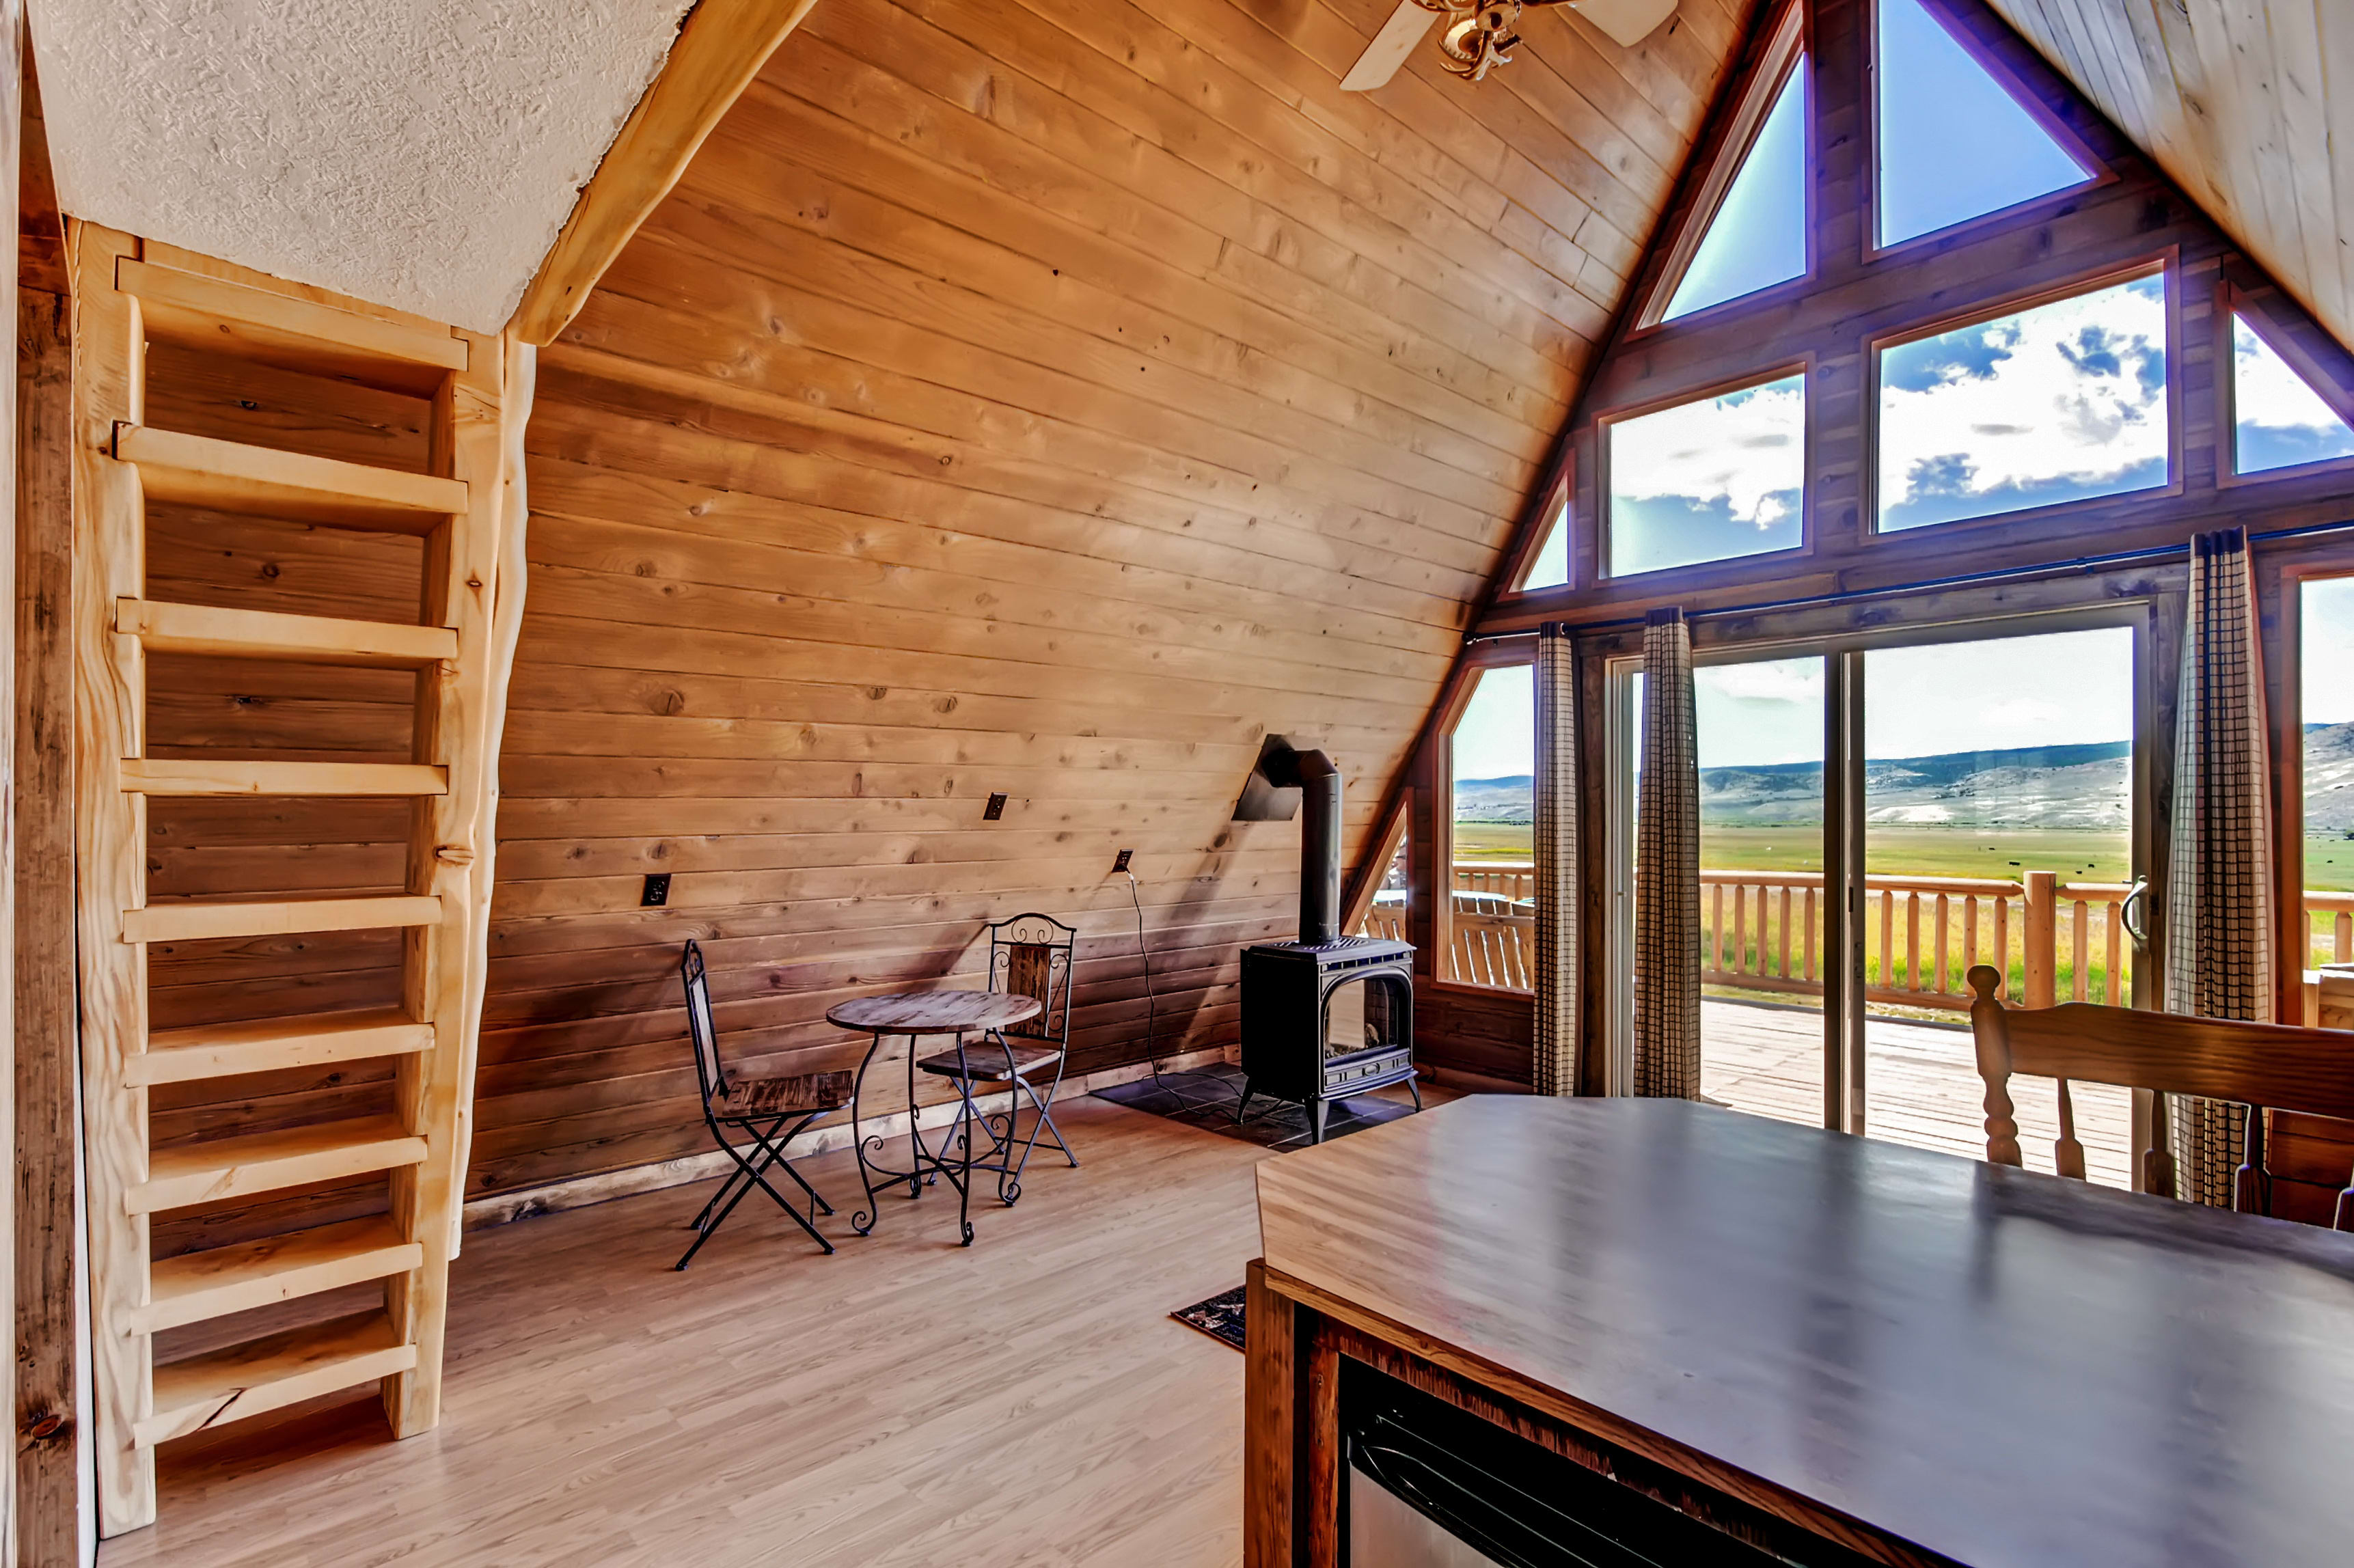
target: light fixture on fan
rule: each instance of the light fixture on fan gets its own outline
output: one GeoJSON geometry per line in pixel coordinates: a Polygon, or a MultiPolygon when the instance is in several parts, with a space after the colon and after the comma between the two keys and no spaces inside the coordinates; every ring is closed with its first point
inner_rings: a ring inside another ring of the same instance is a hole
{"type": "Polygon", "coordinates": [[[1436,20],[1445,22],[1437,44],[1450,71],[1472,82],[1483,79],[1494,66],[1511,62],[1510,49],[1521,40],[1515,29],[1525,6],[1567,4],[1622,47],[1630,47],[1648,36],[1674,11],[1678,0],[1399,0],[1398,5],[1340,84],[1344,90],[1367,91],[1387,83],[1436,20]]]}

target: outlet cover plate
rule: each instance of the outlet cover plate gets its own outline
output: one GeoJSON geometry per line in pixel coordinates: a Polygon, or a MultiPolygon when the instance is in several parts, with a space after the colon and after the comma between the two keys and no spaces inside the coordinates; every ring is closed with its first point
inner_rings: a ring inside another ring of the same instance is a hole
{"type": "Polygon", "coordinates": [[[1122,849],[1118,852],[1113,870],[1115,874],[1129,872],[1133,851],[1129,849],[1122,849]]]}
{"type": "Polygon", "coordinates": [[[667,906],[672,874],[647,874],[644,878],[641,902],[641,907],[667,906]]]}

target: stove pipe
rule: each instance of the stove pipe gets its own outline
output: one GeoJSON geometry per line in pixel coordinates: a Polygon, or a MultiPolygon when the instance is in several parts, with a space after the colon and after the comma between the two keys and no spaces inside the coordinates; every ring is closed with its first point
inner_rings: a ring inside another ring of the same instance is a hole
{"type": "Polygon", "coordinates": [[[1322,750],[1289,751],[1269,759],[1271,781],[1282,788],[1298,787],[1302,791],[1299,942],[1310,946],[1334,943],[1340,936],[1341,873],[1343,780],[1339,769],[1322,750]]]}

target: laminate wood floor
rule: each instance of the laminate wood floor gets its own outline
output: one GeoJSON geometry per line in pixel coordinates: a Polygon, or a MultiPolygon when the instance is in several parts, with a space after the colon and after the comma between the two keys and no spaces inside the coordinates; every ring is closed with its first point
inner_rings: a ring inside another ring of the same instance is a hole
{"type": "Polygon", "coordinates": [[[745,1204],[684,1276],[671,1270],[708,1182],[471,1234],[455,1270],[443,1422],[434,1432],[396,1444],[370,1399],[309,1413],[289,1425],[187,1440],[163,1453],[159,1524],[103,1545],[100,1568],[302,1568],[790,1564],[798,1568],[1104,1564],[1214,1568],[1239,1562],[1243,1357],[1165,1315],[1238,1282],[1258,1247],[1252,1172],[1264,1150],[1087,1097],[1057,1111],[1085,1166],[1034,1165],[1019,1207],[977,1204],[975,1247],[955,1246],[953,1195],[886,1199],[873,1239],[848,1233],[859,1187],[847,1152],[801,1162],[839,1211],[824,1226],[841,1250],[822,1256],[770,1205],[745,1204]]]}

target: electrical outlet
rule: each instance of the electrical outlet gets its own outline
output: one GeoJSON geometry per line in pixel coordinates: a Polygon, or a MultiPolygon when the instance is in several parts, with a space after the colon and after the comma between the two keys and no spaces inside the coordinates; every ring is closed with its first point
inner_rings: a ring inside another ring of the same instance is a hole
{"type": "Polygon", "coordinates": [[[987,821],[994,821],[1002,820],[1007,800],[1007,794],[1001,792],[989,795],[983,814],[983,820],[987,821]]]}
{"type": "Polygon", "coordinates": [[[1133,851],[1129,849],[1122,848],[1117,853],[1113,871],[1115,874],[1129,873],[1133,851]]]}
{"type": "Polygon", "coordinates": [[[666,906],[673,874],[648,874],[644,878],[641,902],[641,907],[666,906]]]}

